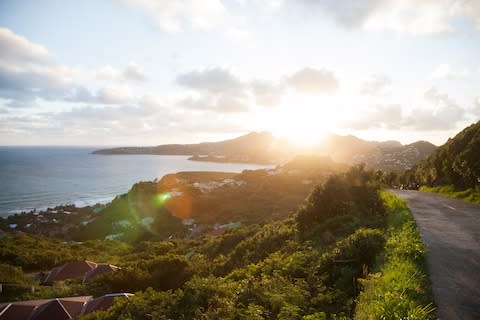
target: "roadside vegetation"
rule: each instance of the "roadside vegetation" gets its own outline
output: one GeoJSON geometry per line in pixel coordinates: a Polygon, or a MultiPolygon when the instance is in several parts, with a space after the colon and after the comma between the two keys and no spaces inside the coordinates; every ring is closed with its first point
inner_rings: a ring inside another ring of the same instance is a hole
{"type": "Polygon", "coordinates": [[[389,212],[387,222],[386,235],[387,239],[384,253],[379,258],[377,267],[378,272],[369,274],[367,278],[359,280],[364,290],[360,293],[355,313],[355,319],[363,320],[372,319],[433,319],[433,307],[428,278],[426,262],[426,249],[421,239],[415,223],[404,201],[394,195],[384,192],[382,196],[389,212]]]}
{"type": "Polygon", "coordinates": [[[466,200],[466,201],[480,205],[480,186],[473,188],[469,188],[465,190],[456,191],[454,186],[450,185],[446,186],[440,186],[434,187],[422,186],[420,189],[421,191],[430,192],[441,194],[451,198],[466,200]]]}

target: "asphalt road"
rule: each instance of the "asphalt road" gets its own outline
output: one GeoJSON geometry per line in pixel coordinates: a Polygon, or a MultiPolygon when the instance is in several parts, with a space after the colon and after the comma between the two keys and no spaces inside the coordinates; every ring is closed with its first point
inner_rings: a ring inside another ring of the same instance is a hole
{"type": "Polygon", "coordinates": [[[460,200],[456,200],[418,191],[394,190],[391,191],[405,199],[417,223],[424,241],[428,248],[427,260],[434,298],[437,309],[437,317],[442,320],[475,320],[480,320],[480,207],[460,200]]]}

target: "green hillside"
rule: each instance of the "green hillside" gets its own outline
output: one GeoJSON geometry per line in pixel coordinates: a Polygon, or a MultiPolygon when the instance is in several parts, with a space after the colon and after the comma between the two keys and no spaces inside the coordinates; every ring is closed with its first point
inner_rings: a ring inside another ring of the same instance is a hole
{"type": "Polygon", "coordinates": [[[411,181],[415,181],[421,184],[432,186],[449,185],[453,185],[456,190],[462,190],[476,187],[480,182],[480,121],[464,129],[453,138],[450,138],[444,145],[440,147],[427,158],[419,163],[411,170],[406,173],[406,178],[411,181]]]}

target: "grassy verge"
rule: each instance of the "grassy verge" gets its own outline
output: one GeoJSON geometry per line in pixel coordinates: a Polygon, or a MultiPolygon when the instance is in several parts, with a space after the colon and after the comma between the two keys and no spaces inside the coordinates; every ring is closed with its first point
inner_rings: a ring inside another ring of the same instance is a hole
{"type": "Polygon", "coordinates": [[[434,310],[430,293],[425,259],[426,251],[413,219],[404,201],[394,195],[384,192],[382,196],[387,206],[389,213],[388,219],[387,242],[384,255],[379,260],[379,271],[371,274],[361,282],[363,289],[359,296],[354,319],[433,319],[434,310]]]}
{"type": "Polygon", "coordinates": [[[438,193],[444,195],[448,197],[457,199],[461,199],[480,205],[480,187],[478,186],[475,188],[471,188],[461,191],[455,191],[454,187],[450,185],[445,186],[432,187],[422,186],[421,189],[422,191],[438,193]]]}

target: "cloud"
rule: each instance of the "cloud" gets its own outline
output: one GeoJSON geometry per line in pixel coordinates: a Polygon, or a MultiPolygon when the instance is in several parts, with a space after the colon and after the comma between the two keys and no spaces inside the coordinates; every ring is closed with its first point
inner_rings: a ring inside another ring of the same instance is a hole
{"type": "Polygon", "coordinates": [[[462,0],[460,1],[456,1],[453,7],[454,12],[458,15],[462,15],[467,17],[470,18],[475,25],[477,30],[480,31],[480,2],[475,0],[462,0]]]}
{"type": "Polygon", "coordinates": [[[416,108],[405,121],[405,126],[408,126],[420,131],[437,130],[447,130],[456,128],[457,123],[466,119],[467,112],[462,108],[447,94],[440,92],[434,87],[432,87],[425,92],[424,97],[426,101],[430,106],[430,108],[416,108]]]}
{"type": "Polygon", "coordinates": [[[96,78],[101,80],[118,81],[142,81],[146,80],[146,76],[143,70],[139,65],[134,62],[130,62],[124,70],[122,71],[115,68],[110,65],[107,65],[97,70],[96,71],[96,78]]]}
{"type": "Polygon", "coordinates": [[[373,12],[374,12],[386,1],[378,0],[366,0],[362,1],[354,0],[347,0],[341,1],[331,0],[317,1],[313,0],[303,1],[311,6],[318,6],[328,13],[334,16],[338,22],[346,26],[357,26],[363,24],[373,12]]]}
{"type": "Polygon", "coordinates": [[[236,113],[245,112],[249,111],[249,101],[246,96],[238,96],[226,94],[220,94],[216,95],[206,95],[196,98],[189,96],[178,101],[177,105],[184,108],[199,111],[207,112],[212,111],[218,113],[236,113]]]}
{"type": "Polygon", "coordinates": [[[222,113],[247,112],[255,105],[259,107],[272,107],[280,105],[283,97],[289,86],[303,93],[328,94],[337,90],[338,82],[333,73],[325,69],[305,68],[291,75],[275,81],[259,79],[254,79],[250,81],[243,81],[229,69],[218,67],[204,68],[180,74],[176,79],[177,84],[194,91],[195,95],[190,95],[178,101],[177,105],[187,109],[207,111],[208,110],[222,113]]]}
{"type": "Polygon", "coordinates": [[[47,112],[9,117],[0,117],[0,132],[10,135],[20,134],[33,136],[48,137],[52,139],[62,139],[67,137],[72,140],[75,136],[84,137],[91,137],[81,142],[89,144],[99,143],[100,141],[90,139],[93,137],[100,140],[106,137],[110,144],[112,139],[125,138],[151,132],[162,132],[166,135],[170,123],[177,120],[176,116],[165,107],[152,107],[141,104],[136,105],[114,106],[101,107],[88,105],[74,108],[68,111],[54,112],[47,112]]]}
{"type": "MultiPolygon", "coordinates": [[[[455,23],[458,18],[465,18],[473,21],[476,25],[478,30],[480,30],[480,3],[475,0],[365,0],[361,1],[355,0],[346,0],[342,1],[332,0],[317,1],[313,0],[305,0],[300,3],[306,4],[308,9],[314,8],[318,8],[327,14],[340,24],[349,28],[359,28],[369,30],[389,30],[397,32],[415,34],[428,34],[449,33],[455,31],[455,23]]],[[[298,3],[298,1],[289,1],[292,3],[298,3]]]]}
{"type": "Polygon", "coordinates": [[[387,76],[379,75],[373,75],[372,77],[363,84],[361,90],[361,94],[374,96],[382,93],[385,92],[386,88],[390,86],[391,84],[391,80],[387,76]]]}
{"type": "Polygon", "coordinates": [[[382,128],[391,130],[424,131],[443,131],[457,128],[457,124],[467,118],[467,111],[459,106],[449,95],[439,92],[436,88],[432,87],[424,93],[425,105],[415,108],[408,113],[402,112],[402,107],[398,104],[381,104],[373,106],[365,111],[359,112],[359,116],[348,124],[348,127],[358,130],[366,130],[374,128],[382,128]]]}
{"type": "Polygon", "coordinates": [[[262,80],[255,80],[250,84],[255,100],[256,104],[267,107],[277,106],[281,103],[282,97],[285,91],[285,85],[281,84],[276,84],[268,81],[262,80]]]}
{"type": "Polygon", "coordinates": [[[478,117],[480,117],[480,96],[478,97],[476,97],[474,103],[474,114],[478,117]]]}
{"type": "Polygon", "coordinates": [[[179,101],[178,105],[185,108],[206,111],[213,111],[223,113],[230,113],[245,112],[249,110],[248,85],[244,83],[228,69],[217,67],[212,68],[196,70],[179,75],[175,80],[179,85],[197,91],[202,96],[195,98],[190,96],[179,101]]]}
{"type": "Polygon", "coordinates": [[[432,76],[433,78],[442,79],[450,79],[448,80],[454,79],[467,77],[469,73],[467,69],[455,69],[451,66],[448,64],[441,64],[433,71],[432,76]]]}
{"type": "Polygon", "coordinates": [[[140,10],[152,19],[157,26],[163,31],[173,33],[183,31],[187,26],[195,30],[207,31],[219,26],[224,25],[232,19],[227,10],[220,0],[165,0],[161,1],[151,0],[121,0],[119,1],[129,6],[140,10]]]}
{"type": "Polygon", "coordinates": [[[64,65],[53,62],[45,48],[37,44],[33,43],[5,28],[0,28],[0,76],[0,98],[11,100],[5,105],[11,108],[34,107],[36,98],[48,100],[105,104],[125,104],[131,100],[127,88],[114,88],[110,86],[98,89],[95,94],[78,83],[79,74],[86,74],[88,79],[98,78],[113,81],[142,81],[146,79],[141,66],[131,62],[122,72],[108,65],[98,70],[83,70],[79,71],[64,65]]]}
{"type": "Polygon", "coordinates": [[[390,104],[384,105],[382,104],[378,104],[367,110],[358,114],[360,115],[354,120],[349,123],[349,127],[356,130],[365,130],[373,128],[383,128],[387,129],[398,130],[403,124],[403,120],[402,109],[401,105],[397,104],[390,104]]]}
{"type": "Polygon", "coordinates": [[[14,33],[10,29],[0,28],[0,97],[12,100],[9,107],[26,105],[27,100],[31,102],[37,97],[41,97],[48,100],[54,99],[57,95],[62,95],[63,91],[72,84],[72,78],[73,74],[72,70],[62,65],[55,64],[51,61],[47,50],[43,47],[29,41],[25,38],[14,33]]]}
{"type": "Polygon", "coordinates": [[[335,76],[333,72],[325,69],[316,69],[308,67],[298,71],[292,75],[287,78],[287,83],[298,91],[301,92],[306,93],[327,94],[332,93],[337,90],[339,86],[338,81],[335,76]]]}
{"type": "Polygon", "coordinates": [[[178,84],[188,88],[204,91],[211,93],[230,92],[238,92],[244,90],[244,85],[237,76],[234,75],[230,70],[219,67],[196,70],[179,75],[176,80],[178,84]]]}
{"type": "Polygon", "coordinates": [[[6,28],[0,28],[0,62],[7,65],[13,63],[15,64],[19,62],[26,63],[28,64],[34,62],[44,62],[48,60],[48,50],[40,45],[32,43],[25,38],[12,32],[12,31],[6,28]]]}
{"type": "Polygon", "coordinates": [[[124,72],[123,74],[126,79],[131,80],[138,81],[142,81],[146,79],[145,73],[141,67],[135,63],[131,62],[127,67],[124,72]]]}
{"type": "Polygon", "coordinates": [[[65,97],[65,101],[73,102],[77,102],[96,104],[106,104],[113,105],[126,104],[131,102],[131,98],[127,90],[118,88],[110,87],[105,87],[101,88],[94,94],[89,90],[81,86],[79,86],[73,89],[70,96],[65,97]]]}

